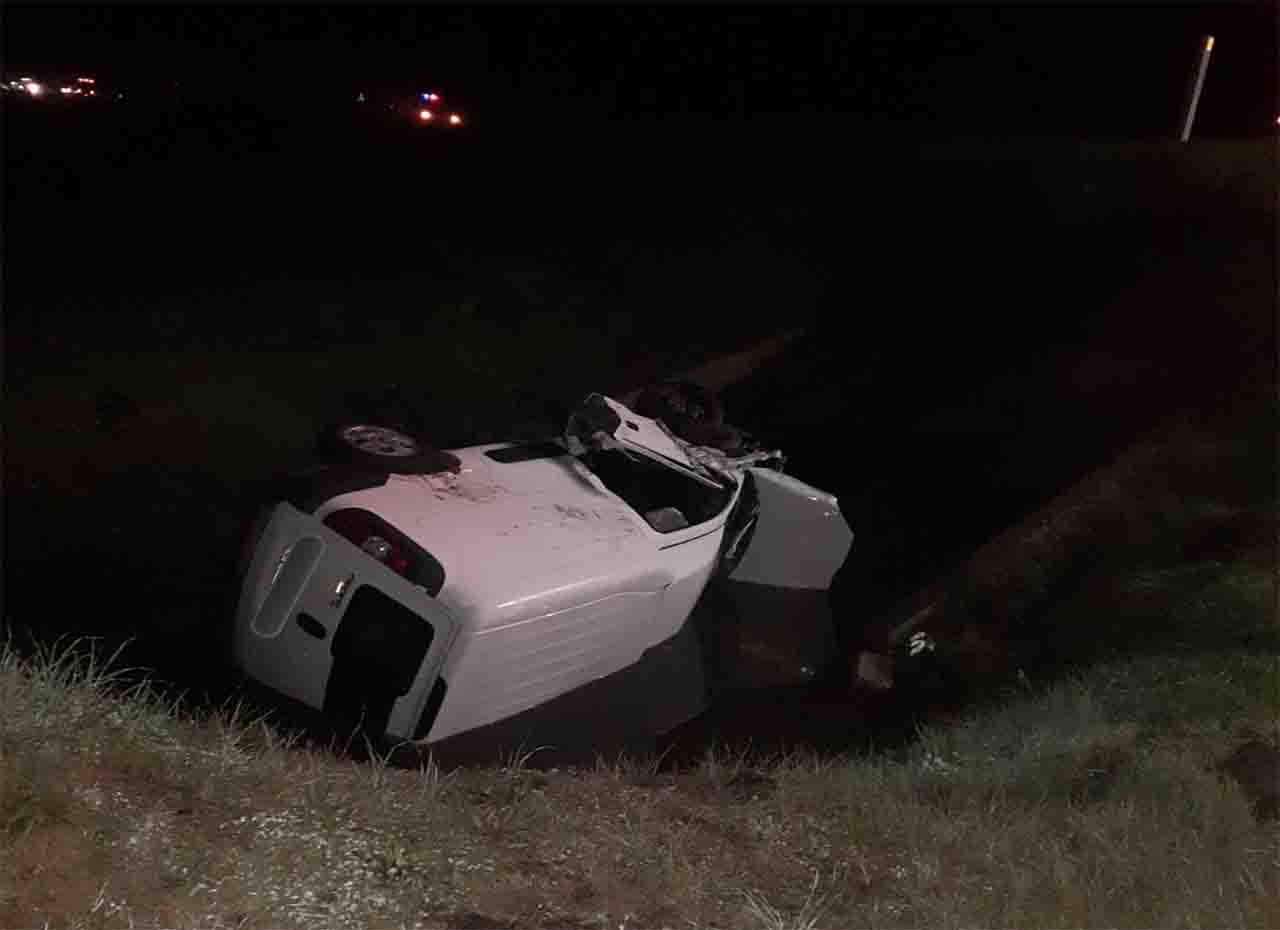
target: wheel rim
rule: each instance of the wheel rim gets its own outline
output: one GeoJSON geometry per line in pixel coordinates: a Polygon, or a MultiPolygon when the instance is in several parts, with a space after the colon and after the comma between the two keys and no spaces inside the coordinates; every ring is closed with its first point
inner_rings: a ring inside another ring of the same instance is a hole
{"type": "Polygon", "coordinates": [[[355,425],[341,428],[340,435],[343,441],[356,450],[376,456],[401,458],[415,455],[421,452],[418,444],[412,437],[388,427],[364,425],[355,425]]]}
{"type": "Polygon", "coordinates": [[[702,422],[705,418],[705,411],[702,404],[683,390],[673,390],[668,395],[666,400],[670,408],[675,412],[683,415],[696,422],[702,422]]]}

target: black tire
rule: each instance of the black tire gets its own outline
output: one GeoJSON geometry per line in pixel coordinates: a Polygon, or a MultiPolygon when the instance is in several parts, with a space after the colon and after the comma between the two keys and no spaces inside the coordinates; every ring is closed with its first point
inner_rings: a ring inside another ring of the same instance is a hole
{"type": "Polygon", "coordinates": [[[664,420],[671,429],[676,429],[666,418],[670,417],[681,422],[715,425],[724,424],[723,406],[715,392],[698,384],[686,381],[669,381],[645,387],[637,398],[635,411],[643,416],[664,420]]]}
{"type": "Polygon", "coordinates": [[[678,437],[685,441],[733,452],[742,448],[744,438],[740,431],[726,423],[723,405],[715,392],[695,383],[684,381],[669,381],[644,388],[638,396],[634,408],[636,413],[649,418],[660,420],[678,437]]]}
{"type": "Polygon", "coordinates": [[[425,474],[460,471],[460,461],[450,453],[436,449],[406,430],[373,423],[343,422],[322,429],[318,443],[318,451],[326,460],[374,468],[387,472],[403,474],[425,474]]]}

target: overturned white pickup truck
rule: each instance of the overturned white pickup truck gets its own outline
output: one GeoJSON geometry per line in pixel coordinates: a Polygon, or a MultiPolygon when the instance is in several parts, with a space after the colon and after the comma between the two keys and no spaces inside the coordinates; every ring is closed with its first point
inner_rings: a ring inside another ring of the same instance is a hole
{"type": "Polygon", "coordinates": [[[564,436],[541,442],[499,443],[436,452],[401,429],[355,424],[336,427],[327,434],[346,464],[320,467],[287,484],[259,516],[244,549],[231,641],[233,664],[277,703],[378,740],[409,741],[434,747],[528,746],[629,733],[657,735],[700,713],[717,689],[735,680],[733,633],[744,616],[775,629],[807,671],[831,657],[827,591],[853,540],[834,497],[783,473],[780,453],[740,447],[729,452],[679,439],[661,420],[640,416],[616,400],[594,393],[572,414],[564,436]]]}

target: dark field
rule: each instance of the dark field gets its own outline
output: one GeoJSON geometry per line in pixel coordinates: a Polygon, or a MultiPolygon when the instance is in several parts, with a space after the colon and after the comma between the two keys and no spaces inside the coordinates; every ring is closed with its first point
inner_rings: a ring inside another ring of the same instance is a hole
{"type": "Polygon", "coordinates": [[[1275,150],[1271,143],[901,139],[882,127],[761,118],[752,122],[483,127],[449,138],[327,113],[280,117],[206,106],[179,112],[106,110],[84,119],[42,111],[5,113],[5,613],[10,623],[46,630],[139,635],[138,658],[192,686],[211,685],[203,637],[218,621],[244,512],[273,471],[306,460],[317,427],[344,411],[414,420],[443,446],[560,424],[566,405],[590,389],[622,390],[781,331],[805,331],[785,356],[725,392],[733,418],[788,450],[793,473],[839,494],[858,539],[839,586],[846,616],[871,617],[1111,456],[1160,418],[1275,384],[1275,150]]]}

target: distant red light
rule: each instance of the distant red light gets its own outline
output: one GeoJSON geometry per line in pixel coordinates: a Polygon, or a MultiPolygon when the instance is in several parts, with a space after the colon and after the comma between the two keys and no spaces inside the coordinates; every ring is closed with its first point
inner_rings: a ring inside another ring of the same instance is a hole
{"type": "Polygon", "coordinates": [[[433,117],[433,113],[429,110],[423,110],[419,111],[419,116],[420,120],[425,121],[430,121],[433,117]]]}
{"type": "Polygon", "coordinates": [[[459,125],[463,122],[460,116],[456,114],[451,114],[449,118],[450,125],[459,125]]]}

